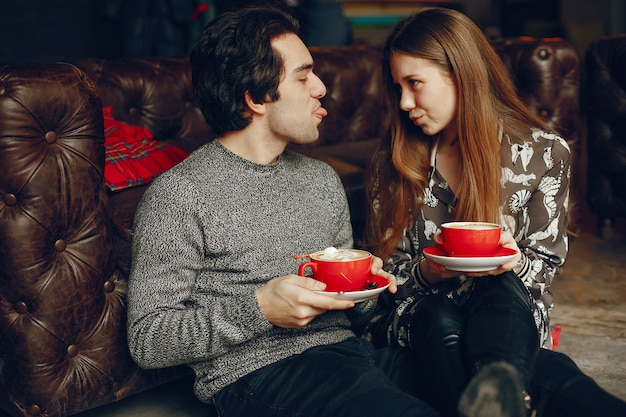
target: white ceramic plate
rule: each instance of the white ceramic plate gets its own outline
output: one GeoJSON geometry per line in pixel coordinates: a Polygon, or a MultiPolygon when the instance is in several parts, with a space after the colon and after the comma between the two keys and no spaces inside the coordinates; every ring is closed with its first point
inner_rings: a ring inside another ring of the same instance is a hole
{"type": "Polygon", "coordinates": [[[376,288],[360,290],[356,291],[340,292],[336,292],[316,291],[317,293],[327,295],[335,298],[352,300],[356,303],[362,302],[381,293],[388,288],[390,284],[389,280],[385,277],[372,275],[370,278],[369,283],[376,283],[377,287],[376,288]]]}
{"type": "Polygon", "coordinates": [[[450,270],[464,272],[482,272],[492,270],[508,262],[514,258],[517,252],[512,249],[500,247],[495,255],[491,257],[453,257],[448,255],[443,246],[437,245],[427,248],[425,248],[423,252],[426,257],[434,262],[444,266],[450,270]]]}

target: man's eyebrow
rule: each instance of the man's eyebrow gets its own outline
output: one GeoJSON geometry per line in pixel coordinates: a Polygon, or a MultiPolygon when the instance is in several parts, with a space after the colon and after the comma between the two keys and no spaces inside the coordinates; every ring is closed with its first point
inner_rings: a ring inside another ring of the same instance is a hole
{"type": "Polygon", "coordinates": [[[306,63],[308,64],[304,64],[294,69],[292,73],[296,74],[297,73],[304,72],[312,69],[313,68],[313,64],[311,63],[306,63]]]}

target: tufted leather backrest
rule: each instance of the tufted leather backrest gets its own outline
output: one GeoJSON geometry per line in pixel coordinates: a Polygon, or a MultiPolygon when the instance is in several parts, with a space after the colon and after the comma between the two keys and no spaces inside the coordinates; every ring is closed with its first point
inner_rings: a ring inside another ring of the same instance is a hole
{"type": "Polygon", "coordinates": [[[86,59],[76,63],[94,82],[101,95],[103,105],[113,107],[113,117],[134,126],[143,126],[151,132],[156,140],[167,141],[187,151],[193,150],[213,136],[214,132],[206,122],[194,98],[191,82],[191,68],[187,58],[167,58],[151,57],[119,60],[86,59]]]}
{"type": "MultiPolygon", "coordinates": [[[[165,140],[186,150],[192,150],[213,137],[214,131],[205,121],[194,98],[191,83],[191,69],[187,58],[168,58],[151,57],[119,60],[87,59],[75,63],[94,80],[97,90],[101,92],[103,105],[113,107],[113,116],[130,124],[148,128],[157,140],[165,140]]],[[[386,126],[381,121],[382,110],[380,48],[364,45],[341,47],[317,47],[311,48],[317,74],[327,86],[328,94],[322,101],[329,114],[320,126],[320,139],[312,146],[320,146],[338,143],[345,143],[380,137],[386,126]]]]}
{"type": "Polygon", "coordinates": [[[111,223],[107,209],[107,197],[103,186],[104,142],[101,102],[92,82],[77,68],[68,64],[10,65],[0,67],[0,405],[13,415],[31,416],[68,414],[118,399],[150,384],[148,377],[144,378],[127,353],[125,334],[125,304],[126,282],[115,269],[112,255],[111,223]]]}
{"type": "Polygon", "coordinates": [[[585,93],[588,116],[588,172],[587,197],[592,212],[597,216],[601,227],[606,219],[612,222],[618,216],[626,216],[626,184],[623,180],[626,176],[626,34],[622,34],[600,38],[589,45],[585,55],[586,77],[586,86],[585,93]]]}
{"type": "Polygon", "coordinates": [[[328,111],[328,115],[320,126],[320,138],[313,146],[329,145],[381,138],[388,125],[388,121],[383,113],[382,80],[382,69],[381,65],[382,49],[366,45],[356,45],[345,47],[315,47],[310,49],[315,63],[314,70],[327,87],[327,95],[322,100],[324,106],[328,111]]]}
{"type": "Polygon", "coordinates": [[[493,44],[511,73],[519,95],[532,109],[555,129],[571,144],[576,144],[579,140],[581,126],[579,98],[580,84],[579,57],[571,44],[563,39],[559,38],[541,38],[518,37],[494,40],[493,44]]]}

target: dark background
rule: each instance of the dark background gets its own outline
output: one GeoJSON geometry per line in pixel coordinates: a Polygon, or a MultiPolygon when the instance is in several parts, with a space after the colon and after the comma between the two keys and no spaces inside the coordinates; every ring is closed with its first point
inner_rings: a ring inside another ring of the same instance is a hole
{"type": "Polygon", "coordinates": [[[70,60],[85,57],[111,57],[120,55],[120,38],[115,26],[120,24],[103,16],[103,4],[107,0],[0,0],[0,62],[28,61],[33,62],[50,62],[70,60]]]}
{"type": "MultiPolygon", "coordinates": [[[[130,56],[136,51],[148,51],[144,55],[175,55],[187,52],[193,40],[193,32],[189,31],[187,20],[195,0],[0,0],[0,62],[42,62],[71,61],[86,57],[111,58],[130,56]],[[158,13],[158,4],[176,4],[176,14],[173,18],[174,24],[165,30],[150,23],[151,16],[138,23],[132,20],[142,14],[158,13]],[[169,40],[177,38],[175,42],[163,47],[145,44],[157,40],[144,36],[144,44],[128,42],[130,31],[143,31],[153,32],[155,37],[169,36],[169,40]]],[[[625,31],[626,7],[623,0],[451,0],[471,17],[492,36],[560,36],[571,41],[579,52],[583,52],[589,41],[602,35],[625,31]]],[[[428,1],[389,0],[343,0],[347,3],[396,4],[424,4],[428,1]]],[[[356,41],[365,29],[353,26],[356,41]]]]}

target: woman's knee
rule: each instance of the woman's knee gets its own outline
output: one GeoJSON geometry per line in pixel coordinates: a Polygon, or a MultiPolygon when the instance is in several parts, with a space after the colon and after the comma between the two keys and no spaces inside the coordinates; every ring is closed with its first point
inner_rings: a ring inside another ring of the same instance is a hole
{"type": "Polygon", "coordinates": [[[463,329],[465,319],[461,309],[457,306],[441,297],[431,296],[422,298],[416,308],[412,313],[410,325],[410,335],[409,339],[412,346],[417,348],[426,344],[438,348],[458,348],[461,342],[461,336],[463,329]]]}
{"type": "Polygon", "coordinates": [[[488,276],[476,278],[476,284],[472,296],[474,300],[473,304],[477,307],[483,305],[490,308],[494,306],[501,305],[528,311],[532,311],[533,303],[530,293],[516,274],[510,271],[496,276],[488,276]]]}

